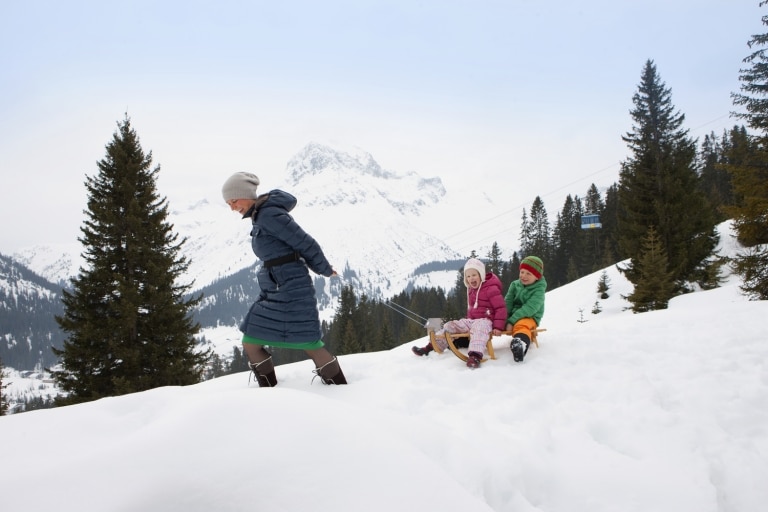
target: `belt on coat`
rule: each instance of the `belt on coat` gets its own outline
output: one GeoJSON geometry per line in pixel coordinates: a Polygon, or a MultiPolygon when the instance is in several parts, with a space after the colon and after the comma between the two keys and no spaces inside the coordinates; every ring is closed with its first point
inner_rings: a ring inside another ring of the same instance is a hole
{"type": "Polygon", "coordinates": [[[293,252],[293,253],[276,258],[266,261],[262,264],[265,268],[269,268],[300,260],[302,258],[298,252],[293,252]]]}

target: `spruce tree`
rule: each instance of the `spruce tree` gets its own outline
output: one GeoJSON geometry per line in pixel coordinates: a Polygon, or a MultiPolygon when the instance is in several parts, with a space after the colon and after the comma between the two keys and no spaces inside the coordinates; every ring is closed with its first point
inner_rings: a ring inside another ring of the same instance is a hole
{"type": "Polygon", "coordinates": [[[530,216],[526,221],[525,211],[523,211],[523,223],[521,237],[521,251],[524,256],[534,255],[541,258],[545,263],[552,262],[554,253],[547,211],[541,198],[537,196],[532,204],[530,212],[530,216]]]}
{"type": "Polygon", "coordinates": [[[519,267],[521,261],[517,252],[515,251],[511,259],[504,266],[504,271],[502,272],[501,279],[503,285],[502,294],[506,294],[507,291],[511,283],[519,278],[519,267]]]}
{"type": "Polygon", "coordinates": [[[604,270],[601,274],[598,284],[597,293],[599,293],[599,297],[604,300],[609,298],[608,291],[610,287],[610,280],[608,276],[606,271],[604,270]]]}
{"type": "Polygon", "coordinates": [[[62,349],[54,349],[62,368],[51,373],[64,394],[56,403],[65,405],[171,385],[185,385],[199,382],[209,352],[197,351],[194,337],[200,326],[192,321],[191,311],[201,298],[184,298],[190,285],[180,283],[189,264],[179,253],[185,240],[179,240],[168,221],[167,201],[155,191],[159,166],[152,169],[152,156],[144,153],[127,115],[107,145],[105,158],[98,163],[98,174],[86,178],[85,184],[88,194],[86,217],[79,240],[83,244],[85,265],[72,281],[72,291],[63,290],[64,315],[55,318],[67,336],[62,349]]]}
{"type": "Polygon", "coordinates": [[[520,250],[524,256],[527,254],[527,249],[533,246],[534,242],[534,238],[533,227],[529,221],[527,213],[525,208],[523,208],[521,219],[520,238],[520,250]]]}
{"type": "MultiPolygon", "coordinates": [[[[457,272],[455,284],[453,292],[454,293],[456,309],[459,314],[455,317],[446,318],[446,320],[452,320],[466,317],[467,305],[467,289],[464,283],[464,276],[463,265],[457,272]]],[[[475,250],[473,250],[468,258],[476,258],[475,250]]]]}
{"type": "Polygon", "coordinates": [[[653,61],[648,60],[644,68],[640,85],[633,98],[634,109],[630,112],[635,126],[623,138],[632,153],[629,159],[622,163],[620,174],[618,239],[623,258],[632,258],[629,266],[624,269],[629,280],[637,285],[640,275],[636,268],[643,251],[642,243],[648,229],[653,225],[667,257],[677,292],[685,291],[687,283],[705,279],[707,260],[719,241],[715,229],[715,218],[707,201],[699,186],[696,168],[696,146],[683,127],[684,115],[675,111],[671,101],[671,92],[660,79],[653,61]]]}
{"type": "Polygon", "coordinates": [[[713,132],[705,136],[702,144],[699,158],[700,176],[700,187],[712,206],[718,222],[723,222],[727,217],[723,208],[733,205],[733,196],[730,176],[724,167],[728,133],[724,133],[722,143],[713,132]]]}
{"type": "Polygon", "coordinates": [[[342,337],[341,347],[338,351],[339,354],[353,354],[362,352],[362,348],[359,342],[359,337],[354,326],[353,322],[347,322],[342,337]]]}
{"type": "Polygon", "coordinates": [[[583,202],[584,204],[584,213],[591,213],[602,214],[605,206],[602,199],[598,189],[593,182],[589,188],[583,202]]]}
{"type": "Polygon", "coordinates": [[[582,257],[583,265],[581,269],[581,275],[593,272],[604,267],[605,255],[607,243],[604,241],[609,237],[610,233],[609,228],[611,224],[606,218],[606,204],[603,200],[594,182],[588,190],[583,202],[583,213],[588,214],[592,213],[600,215],[602,228],[586,230],[581,230],[582,235],[584,256],[582,257]]]}
{"type": "MultiPolygon", "coordinates": [[[[743,279],[742,289],[750,298],[760,300],[768,299],[768,140],[768,56],[765,49],[768,44],[768,33],[753,35],[747,46],[754,50],[742,61],[750,66],[740,70],[741,92],[732,94],[734,104],[745,107],[746,111],[733,114],[747,121],[749,127],[757,132],[752,138],[750,152],[726,167],[731,174],[736,204],[727,210],[732,216],[739,242],[748,249],[735,259],[734,267],[743,279]]],[[[768,26],[768,16],[762,16],[762,24],[768,26]]],[[[768,1],[761,1],[760,6],[765,6],[768,1]]]]}
{"type": "Polygon", "coordinates": [[[330,350],[339,355],[345,354],[343,346],[345,337],[348,331],[348,324],[353,331],[354,329],[354,315],[357,308],[357,299],[352,285],[344,285],[341,290],[339,300],[339,304],[328,334],[324,339],[330,350]]]}
{"type": "Polygon", "coordinates": [[[600,215],[602,227],[600,231],[600,238],[602,242],[602,260],[598,267],[605,267],[614,263],[620,260],[619,237],[618,225],[619,211],[619,192],[618,184],[615,183],[606,190],[604,208],[600,215]]]}
{"type": "Polygon", "coordinates": [[[675,289],[672,272],[668,270],[668,260],[662,243],[654,227],[651,226],[643,240],[643,246],[635,268],[638,278],[633,291],[627,298],[632,304],[632,310],[637,313],[653,310],[666,309],[675,289]]]}
{"type": "Polygon", "coordinates": [[[372,322],[372,303],[364,292],[357,303],[353,317],[354,331],[358,338],[357,343],[358,347],[357,352],[367,352],[372,351],[372,345],[374,344],[373,335],[374,337],[372,322]]]}
{"type": "Polygon", "coordinates": [[[494,241],[491,248],[487,254],[486,272],[491,272],[498,276],[500,275],[502,268],[502,256],[500,247],[496,241],[494,241]]]}
{"type": "Polygon", "coordinates": [[[384,322],[381,326],[381,330],[380,328],[377,339],[376,351],[388,350],[395,347],[397,345],[393,337],[388,323],[384,322]]]}
{"type": "Polygon", "coordinates": [[[5,388],[7,384],[3,382],[4,376],[4,368],[1,358],[0,360],[0,416],[5,415],[8,408],[8,404],[6,395],[5,388]]]}
{"type": "Polygon", "coordinates": [[[236,373],[246,371],[250,371],[249,362],[246,355],[243,352],[238,346],[233,346],[233,355],[229,365],[229,374],[236,373]]]}
{"type": "Polygon", "coordinates": [[[574,198],[568,194],[562,209],[557,218],[553,232],[554,248],[554,253],[551,261],[546,262],[548,285],[552,288],[563,285],[570,281],[583,275],[583,271],[587,257],[585,245],[585,238],[580,226],[581,220],[581,201],[578,197],[574,198]]]}

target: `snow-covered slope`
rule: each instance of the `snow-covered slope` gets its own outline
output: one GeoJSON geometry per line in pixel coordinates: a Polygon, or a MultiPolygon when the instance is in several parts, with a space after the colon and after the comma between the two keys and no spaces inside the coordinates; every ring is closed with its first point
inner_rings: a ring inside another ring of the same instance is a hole
{"type": "MultiPolygon", "coordinates": [[[[391,351],[341,356],[341,364],[351,384],[337,387],[311,383],[311,361],[277,366],[278,387],[262,389],[249,384],[246,372],[187,387],[170,387],[63,408],[38,411],[0,418],[0,438],[17,441],[4,444],[0,470],[5,509],[41,512],[52,509],[103,512],[133,510],[184,511],[381,512],[397,510],[564,512],[762,512],[768,499],[768,384],[766,330],[767,301],[749,302],[738,292],[738,279],[730,277],[721,288],[676,297],[664,311],[632,314],[622,296],[632,288],[614,266],[605,269],[611,283],[600,314],[590,314],[602,270],[549,293],[539,349],[532,349],[523,364],[513,362],[506,336],[495,340],[497,358],[472,371],[450,353],[415,358],[409,346],[426,344],[426,337],[407,341],[391,351]],[[733,328],[718,330],[723,318],[733,328]]],[[[724,255],[731,241],[723,231],[724,255]]]]}

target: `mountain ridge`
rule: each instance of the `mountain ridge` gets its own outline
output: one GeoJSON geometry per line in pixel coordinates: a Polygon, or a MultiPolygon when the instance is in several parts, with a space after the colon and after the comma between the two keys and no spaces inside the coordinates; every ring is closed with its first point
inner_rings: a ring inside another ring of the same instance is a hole
{"type": "MultiPolygon", "coordinates": [[[[319,242],[331,264],[341,277],[333,280],[314,275],[321,320],[331,321],[335,315],[342,286],[351,286],[359,296],[366,295],[369,299],[383,300],[415,287],[453,289],[460,263],[465,257],[431,232],[430,217],[447,222],[453,212],[446,191],[439,177],[423,178],[414,172],[398,173],[382,169],[370,154],[363,152],[345,153],[311,142],[287,163],[282,182],[275,181],[274,186],[297,196],[298,203],[292,214],[299,224],[319,242]]],[[[221,324],[234,325],[259,293],[253,274],[261,264],[251,252],[250,219],[241,219],[226,206],[216,190],[210,197],[194,199],[187,204],[169,206],[168,220],[174,232],[185,240],[180,253],[189,261],[189,267],[183,278],[192,295],[205,291],[205,298],[195,316],[204,328],[221,324]]],[[[4,334],[7,340],[2,352],[8,365],[29,371],[40,362],[29,354],[16,354],[30,328],[35,330],[35,340],[27,340],[28,345],[44,353],[42,366],[55,363],[49,345],[60,347],[64,337],[52,318],[62,312],[60,293],[84,265],[80,242],[70,244],[38,245],[6,257],[41,277],[37,287],[45,292],[47,298],[35,303],[39,315],[47,315],[45,323],[29,311],[23,324],[13,321],[14,305],[9,301],[4,307],[14,328],[4,334]],[[45,332],[37,330],[36,325],[45,325],[45,332]]],[[[10,290],[10,285],[0,281],[0,291],[10,290]]],[[[271,190],[264,178],[261,194],[271,190]]],[[[6,291],[4,297],[12,296],[13,291],[6,291]]]]}
{"type": "MultiPolygon", "coordinates": [[[[348,266],[360,272],[358,286],[367,291],[381,290],[371,296],[398,294],[407,285],[415,268],[425,263],[463,258],[462,254],[431,233],[429,217],[447,219],[455,216],[445,200],[448,194],[439,177],[423,178],[414,172],[400,173],[384,170],[368,152],[353,154],[339,151],[312,141],[289,160],[282,179],[274,185],[296,196],[298,203],[292,214],[299,224],[321,244],[326,255],[337,270],[348,266]]],[[[184,205],[175,204],[169,211],[169,221],[177,233],[186,240],[181,252],[191,263],[187,277],[194,290],[199,289],[256,263],[251,250],[247,221],[238,219],[216,196],[195,199],[184,205]]],[[[74,242],[70,245],[49,246],[42,244],[14,253],[13,258],[53,282],[65,283],[78,272],[81,265],[81,244],[74,242]]],[[[270,190],[262,179],[263,192],[270,190]]]]}

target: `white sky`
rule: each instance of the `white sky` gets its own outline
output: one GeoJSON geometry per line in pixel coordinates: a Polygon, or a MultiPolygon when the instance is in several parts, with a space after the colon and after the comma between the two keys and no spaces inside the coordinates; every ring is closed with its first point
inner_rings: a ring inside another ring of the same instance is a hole
{"type": "MultiPolygon", "coordinates": [[[[187,387],[169,387],[68,407],[0,417],[0,438],[3,443],[0,479],[4,510],[101,512],[146,510],[169,512],[278,510],[282,512],[389,512],[397,510],[560,512],[763,512],[768,496],[768,389],[765,334],[766,301],[746,302],[733,278],[719,289],[673,298],[668,310],[639,314],[624,310],[631,286],[612,265],[608,270],[610,298],[600,301],[602,313],[592,315],[601,271],[548,293],[539,349],[532,348],[524,363],[515,363],[508,349],[509,337],[498,337],[494,344],[497,358],[472,371],[450,353],[419,358],[410,353],[412,344],[425,345],[426,338],[410,341],[390,351],[340,356],[349,386],[311,385],[311,361],[277,366],[278,387],[260,390],[242,373],[187,387]],[[720,318],[728,320],[728,327],[714,328],[720,318]]],[[[236,338],[236,328],[220,328],[213,340],[236,338]]],[[[724,255],[733,255],[733,240],[728,232],[723,233],[724,255]]],[[[14,391],[19,389],[19,379],[5,379],[14,391]]]]}
{"type": "Polygon", "coordinates": [[[187,1],[37,1],[0,3],[0,211],[0,252],[9,253],[39,243],[73,242],[78,235],[86,202],[84,177],[95,174],[117,124],[127,111],[144,147],[162,167],[158,190],[172,201],[189,203],[208,195],[217,197],[222,181],[234,170],[253,170],[266,185],[279,181],[289,158],[309,141],[360,147],[369,152],[385,169],[442,177],[447,187],[490,191],[504,207],[526,207],[540,194],[553,217],[568,193],[583,195],[591,182],[603,187],[618,180],[618,163],[627,156],[621,136],[632,128],[629,112],[645,61],[652,58],[694,138],[733,126],[731,93],[739,90],[738,74],[752,34],[764,32],[758,0],[542,1],[230,1],[187,1]]]}

